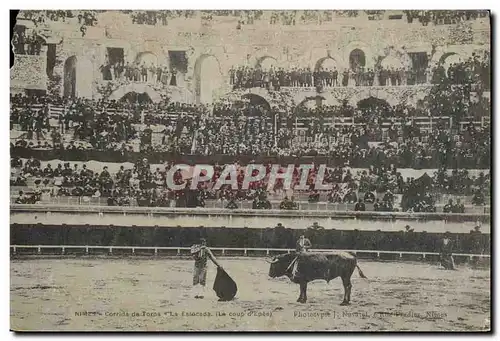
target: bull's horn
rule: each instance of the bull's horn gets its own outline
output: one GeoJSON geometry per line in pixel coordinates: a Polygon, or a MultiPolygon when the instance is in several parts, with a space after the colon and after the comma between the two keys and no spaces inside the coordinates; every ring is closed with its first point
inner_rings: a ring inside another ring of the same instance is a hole
{"type": "Polygon", "coordinates": [[[271,263],[269,264],[273,264],[279,261],[277,260],[279,259],[271,258],[273,259],[266,258],[266,262],[271,263]]]}

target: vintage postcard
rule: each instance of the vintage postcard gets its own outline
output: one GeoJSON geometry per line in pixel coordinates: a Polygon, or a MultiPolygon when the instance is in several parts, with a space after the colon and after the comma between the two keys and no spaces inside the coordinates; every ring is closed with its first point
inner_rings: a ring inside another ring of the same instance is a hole
{"type": "Polygon", "coordinates": [[[20,10],[12,21],[10,85],[10,325],[12,331],[216,331],[491,332],[491,127],[491,31],[489,10],[86,10],[20,10]]]}

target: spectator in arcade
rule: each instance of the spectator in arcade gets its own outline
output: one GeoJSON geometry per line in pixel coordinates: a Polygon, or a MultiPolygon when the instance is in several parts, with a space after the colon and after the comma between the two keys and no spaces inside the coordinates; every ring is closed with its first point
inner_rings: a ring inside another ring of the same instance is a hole
{"type": "Polygon", "coordinates": [[[360,198],[356,204],[354,210],[357,211],[365,211],[366,209],[366,207],[362,199],[360,198]]]}
{"type": "Polygon", "coordinates": [[[374,209],[374,211],[379,212],[377,211],[382,211],[382,206],[378,198],[377,198],[375,202],[373,207],[374,209]]]}
{"type": "Polygon", "coordinates": [[[448,203],[444,206],[443,211],[445,213],[452,213],[453,211],[454,206],[453,204],[453,200],[451,199],[449,199],[448,203]]]}
{"type": "Polygon", "coordinates": [[[461,203],[460,199],[457,199],[457,201],[456,205],[453,206],[452,213],[465,213],[465,208],[463,204],[461,203]]]}

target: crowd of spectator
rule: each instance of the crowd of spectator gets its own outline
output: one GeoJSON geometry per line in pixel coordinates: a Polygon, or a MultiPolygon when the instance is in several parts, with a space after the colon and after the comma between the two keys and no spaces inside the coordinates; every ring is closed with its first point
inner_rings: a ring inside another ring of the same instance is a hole
{"type": "MultiPolygon", "coordinates": [[[[441,120],[438,110],[436,121],[423,129],[412,117],[425,117],[425,110],[405,107],[400,105],[394,107],[374,104],[356,108],[348,106],[327,106],[311,109],[299,106],[288,116],[280,116],[276,109],[249,102],[215,103],[211,114],[206,106],[165,102],[155,103],[135,103],[103,100],[95,101],[80,99],[71,100],[28,98],[17,95],[12,97],[11,128],[16,124],[20,130],[26,133],[25,139],[42,140],[43,144],[20,140],[14,145],[34,148],[48,148],[47,138],[51,137],[51,147],[56,148],[111,150],[129,150],[132,142],[137,141],[145,152],[165,151],[211,155],[215,154],[238,155],[312,156],[325,155],[340,163],[349,162],[354,165],[393,163],[399,167],[436,168],[444,166],[473,168],[489,166],[491,144],[488,124],[480,128],[471,123],[454,132],[449,125],[449,119],[441,120]],[[50,106],[61,105],[57,120],[57,127],[50,119],[50,106]],[[335,116],[351,117],[348,124],[336,125],[335,116]],[[153,142],[151,125],[155,126],[153,132],[162,136],[153,142]],[[70,141],[61,141],[64,134],[72,134],[70,141]],[[298,128],[305,132],[302,139],[297,137],[298,128]],[[382,120],[384,116],[391,117],[390,121],[382,120]],[[299,118],[303,127],[297,128],[299,118]],[[78,144],[85,140],[87,147],[78,144]],[[387,123],[385,132],[381,129],[387,123]]],[[[460,102],[452,98],[445,98],[453,101],[454,108],[460,107],[460,102]]]]}
{"type": "Polygon", "coordinates": [[[315,124],[306,131],[307,137],[302,141],[294,141],[281,151],[282,153],[300,156],[308,156],[327,155],[336,162],[349,162],[354,165],[367,164],[394,164],[400,167],[419,169],[441,167],[488,168],[490,164],[491,150],[490,132],[489,125],[477,130],[472,124],[460,135],[451,135],[447,129],[434,128],[426,133],[420,132],[418,125],[411,124],[400,126],[393,125],[389,128],[387,140],[378,144],[369,144],[368,142],[373,140],[373,136],[380,136],[381,132],[376,129],[367,129],[363,127],[347,126],[340,128],[331,127],[315,124]]]}
{"type": "MultiPolygon", "coordinates": [[[[249,189],[242,189],[244,177],[245,165],[236,165],[238,189],[232,189],[230,185],[224,185],[219,189],[215,190],[209,186],[209,181],[200,183],[196,190],[189,189],[190,180],[184,178],[180,170],[174,173],[174,184],[188,183],[184,190],[172,190],[166,186],[166,175],[172,165],[168,163],[162,168],[158,167],[153,171],[147,159],[140,160],[131,168],[126,168],[122,165],[115,174],[111,174],[105,165],[100,172],[94,172],[83,165],[60,163],[54,168],[49,162],[42,170],[41,162],[33,157],[24,162],[15,156],[11,161],[12,176],[11,186],[27,186],[28,179],[34,182],[32,188],[38,201],[42,200],[42,194],[51,196],[102,197],[107,198],[108,205],[164,206],[177,205],[182,207],[191,205],[204,206],[205,200],[226,200],[231,207],[238,201],[253,200],[252,208],[257,209],[270,209],[271,205],[268,197],[269,193],[276,194],[283,193],[283,179],[278,179],[270,192],[267,187],[272,165],[266,165],[266,176],[260,181],[251,183],[249,189]]],[[[462,171],[455,170],[449,175],[440,170],[432,179],[425,174],[418,179],[410,178],[404,179],[396,167],[375,167],[355,173],[348,167],[327,168],[323,182],[334,186],[327,194],[327,202],[356,204],[355,210],[366,210],[365,204],[373,204],[374,211],[390,211],[397,210],[421,212],[432,212],[436,210],[435,203],[435,196],[445,193],[464,195],[474,194],[473,205],[485,205],[485,195],[489,195],[490,177],[482,173],[477,177],[471,177],[462,171]],[[396,195],[402,195],[400,206],[395,206],[396,195]]],[[[308,174],[306,185],[308,189],[295,193],[307,193],[309,202],[320,202],[320,193],[314,189],[319,167],[315,166],[308,174]]],[[[298,209],[298,205],[294,198],[286,196],[279,205],[280,209],[298,209]]],[[[301,180],[301,170],[296,166],[292,179],[292,188],[298,186],[301,180]]],[[[216,182],[222,173],[224,167],[215,163],[212,183],[216,182]]],[[[282,173],[287,170],[283,168],[278,171],[282,173]]],[[[18,202],[25,200],[23,196],[18,202]]]]}
{"type": "Polygon", "coordinates": [[[82,33],[82,37],[86,36],[87,27],[91,26],[95,26],[97,23],[97,11],[93,10],[23,10],[21,14],[23,18],[30,20],[37,26],[43,24],[47,21],[58,22],[65,22],[68,20],[73,20],[75,17],[80,28],[80,32],[82,33]]]}
{"type": "Polygon", "coordinates": [[[113,63],[107,62],[99,67],[104,80],[136,82],[155,84],[162,84],[168,86],[177,86],[177,71],[174,69],[170,70],[166,65],[155,65],[151,62],[148,66],[145,62],[140,63],[140,62],[131,63],[121,60],[113,63]]]}
{"type": "Polygon", "coordinates": [[[131,151],[131,142],[138,141],[142,148],[153,144],[151,125],[161,127],[157,132],[163,136],[155,151],[169,151],[168,139],[173,143],[173,148],[178,147],[177,142],[182,143],[182,153],[189,153],[191,149],[192,139],[195,129],[195,117],[207,111],[206,106],[164,101],[157,103],[132,103],[128,102],[99,100],[97,101],[79,98],[73,99],[65,99],[57,98],[53,100],[37,97],[26,97],[20,94],[11,97],[11,129],[15,123],[26,134],[15,142],[15,146],[33,149],[102,150],[131,151]],[[56,118],[50,116],[50,106],[58,106],[62,108],[56,118]],[[180,138],[184,130],[190,137],[190,142],[180,138]],[[71,134],[69,139],[63,140],[63,134],[71,134]],[[51,125],[50,120],[57,122],[57,126],[51,125]],[[33,143],[32,139],[39,140],[37,145],[33,143]]]}
{"type": "Polygon", "coordinates": [[[41,49],[44,42],[43,38],[38,35],[34,29],[29,33],[25,30],[15,30],[12,37],[12,44],[14,48],[14,54],[40,55],[41,49]]]}
{"type": "Polygon", "coordinates": [[[287,70],[281,67],[271,66],[268,70],[258,66],[254,68],[246,66],[231,67],[229,71],[229,80],[234,89],[258,87],[279,91],[280,87],[301,87],[378,86],[400,86],[420,84],[439,84],[446,81],[452,84],[476,84],[480,82],[488,89],[490,85],[490,55],[486,53],[483,57],[475,54],[466,61],[452,64],[447,68],[443,64],[433,67],[414,68],[398,67],[385,67],[378,65],[373,68],[358,67],[351,69],[324,68],[320,67],[313,71],[309,68],[294,68],[287,70]]]}
{"type": "Polygon", "coordinates": [[[129,11],[122,11],[130,14],[133,23],[141,25],[155,25],[159,24],[164,25],[168,25],[168,20],[176,18],[183,18],[188,19],[194,17],[197,11],[191,10],[154,10],[146,11],[134,10],[129,11]]]}
{"type": "Polygon", "coordinates": [[[93,26],[97,24],[97,19],[96,15],[98,11],[90,10],[23,10],[21,14],[23,18],[33,21],[36,26],[47,21],[59,22],[57,21],[65,22],[70,19],[76,18],[79,25],[89,26],[93,26]]]}
{"type": "Polygon", "coordinates": [[[404,10],[406,15],[408,23],[412,23],[416,20],[426,27],[429,23],[433,23],[434,25],[451,24],[455,24],[466,21],[475,20],[482,17],[486,17],[489,15],[489,11],[468,10],[404,10]]]}
{"type": "MultiPolygon", "coordinates": [[[[332,22],[336,18],[353,18],[358,17],[362,14],[370,20],[381,20],[384,16],[384,11],[374,10],[359,11],[355,10],[332,11],[324,10],[282,10],[278,11],[270,11],[268,18],[270,25],[294,25],[299,24],[332,22]]],[[[408,23],[419,22],[426,27],[430,22],[435,25],[446,24],[456,24],[473,20],[490,15],[485,11],[462,10],[404,10],[408,23]]],[[[96,13],[100,11],[78,10],[27,10],[22,13],[24,18],[31,20],[37,25],[46,21],[65,22],[73,18],[78,18],[78,23],[84,27],[96,25],[96,13]]],[[[122,10],[121,12],[129,14],[134,24],[145,25],[168,25],[169,20],[179,18],[189,19],[198,16],[197,11],[189,10],[122,10]]],[[[237,17],[240,25],[247,24],[253,24],[255,20],[261,20],[265,12],[261,10],[202,10],[199,15],[202,20],[211,20],[215,17],[237,17]]]]}
{"type": "Polygon", "coordinates": [[[453,84],[476,84],[483,90],[489,90],[491,81],[491,57],[489,51],[485,51],[482,53],[473,53],[471,57],[464,61],[453,63],[446,69],[444,65],[441,64],[433,68],[432,73],[432,84],[442,84],[447,82],[453,84]]]}
{"type": "Polygon", "coordinates": [[[203,116],[200,120],[196,136],[194,153],[201,155],[223,154],[238,155],[257,155],[265,151],[276,150],[273,130],[273,126],[268,116],[255,113],[265,112],[265,109],[258,106],[248,106],[247,108],[239,110],[232,107],[229,110],[227,107],[219,108],[217,112],[226,115],[217,117],[203,116]],[[241,112],[249,111],[255,114],[253,116],[246,116],[241,112]]]}

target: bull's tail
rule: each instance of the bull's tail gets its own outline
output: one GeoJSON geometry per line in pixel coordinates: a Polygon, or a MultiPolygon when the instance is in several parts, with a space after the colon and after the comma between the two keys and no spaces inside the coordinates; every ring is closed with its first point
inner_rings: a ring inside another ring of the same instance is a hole
{"type": "Polygon", "coordinates": [[[367,279],[367,278],[362,271],[358,264],[356,264],[356,266],[358,270],[358,272],[361,278],[367,279]]]}

